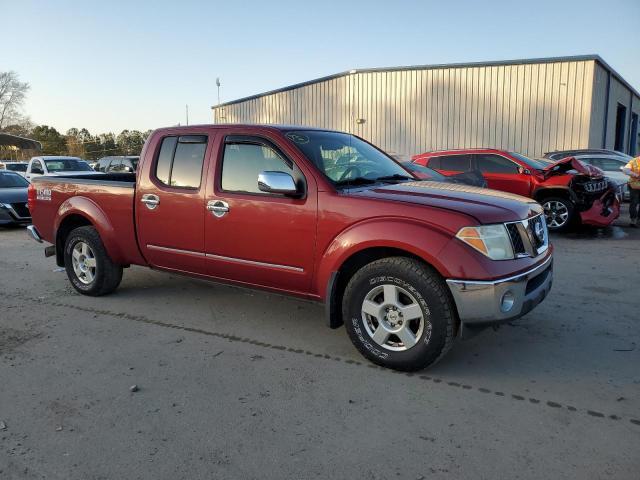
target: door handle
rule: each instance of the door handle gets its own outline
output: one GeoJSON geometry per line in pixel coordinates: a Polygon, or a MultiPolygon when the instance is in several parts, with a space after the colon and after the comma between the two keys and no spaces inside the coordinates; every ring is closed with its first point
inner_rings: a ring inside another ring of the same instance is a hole
{"type": "Polygon", "coordinates": [[[160,199],[157,195],[151,194],[144,194],[141,199],[141,202],[146,205],[147,209],[154,210],[160,203],[160,199]]]}
{"type": "Polygon", "coordinates": [[[230,209],[228,203],[224,201],[220,200],[212,200],[208,202],[206,207],[208,211],[212,212],[214,216],[218,217],[218,218],[223,216],[228,213],[230,209]]]}

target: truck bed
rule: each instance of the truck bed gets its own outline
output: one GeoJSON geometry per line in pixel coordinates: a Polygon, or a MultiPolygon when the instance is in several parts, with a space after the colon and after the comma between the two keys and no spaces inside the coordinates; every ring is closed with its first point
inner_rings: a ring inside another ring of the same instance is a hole
{"type": "MultiPolygon", "coordinates": [[[[112,173],[101,175],[73,175],[36,177],[31,181],[35,190],[34,200],[30,203],[33,223],[38,225],[38,229],[42,238],[48,242],[56,244],[56,233],[68,225],[80,222],[86,217],[85,213],[90,213],[108,251],[112,258],[120,264],[145,263],[137,247],[135,231],[135,216],[134,207],[136,175],[131,173],[112,173]]],[[[64,245],[57,245],[59,249],[64,245]]]]}

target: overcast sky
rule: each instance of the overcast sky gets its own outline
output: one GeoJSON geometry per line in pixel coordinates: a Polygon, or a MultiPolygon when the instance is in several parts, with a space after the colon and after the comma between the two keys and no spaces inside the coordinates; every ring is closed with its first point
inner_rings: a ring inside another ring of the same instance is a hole
{"type": "Polygon", "coordinates": [[[357,68],[514,59],[598,53],[633,86],[640,90],[640,0],[519,1],[348,1],[199,1],[54,1],[0,0],[3,35],[0,71],[14,70],[31,85],[25,110],[35,123],[51,125],[63,132],[72,127],[86,127],[93,133],[131,129],[143,130],[185,122],[185,105],[189,104],[191,124],[211,122],[210,106],[217,102],[215,79],[220,76],[222,102],[326,75],[357,68]]]}

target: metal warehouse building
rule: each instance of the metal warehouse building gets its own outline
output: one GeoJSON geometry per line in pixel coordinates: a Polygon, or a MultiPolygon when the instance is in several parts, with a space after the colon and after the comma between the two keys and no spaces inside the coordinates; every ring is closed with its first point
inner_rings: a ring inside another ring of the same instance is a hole
{"type": "Polygon", "coordinates": [[[609,148],[633,154],[640,152],[638,125],[640,110],[640,94],[597,55],[444,65],[433,65],[355,70],[317,79],[229,102],[212,107],[215,123],[278,123],[315,126],[354,133],[390,152],[407,155],[433,150],[474,147],[492,147],[516,151],[532,156],[539,156],[548,151],[578,148],[609,148]]]}

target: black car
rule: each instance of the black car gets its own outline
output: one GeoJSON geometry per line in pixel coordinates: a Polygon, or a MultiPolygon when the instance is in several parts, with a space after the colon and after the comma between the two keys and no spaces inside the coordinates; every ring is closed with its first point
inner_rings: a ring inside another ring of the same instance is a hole
{"type": "Polygon", "coordinates": [[[31,216],[27,204],[27,193],[29,185],[28,181],[20,175],[11,171],[0,171],[0,226],[11,225],[26,225],[31,223],[31,216]]]}
{"type": "Polygon", "coordinates": [[[402,162],[402,166],[413,173],[422,180],[427,180],[439,182],[462,184],[483,188],[487,188],[487,183],[481,172],[478,170],[474,170],[453,175],[447,176],[441,174],[433,169],[411,162],[402,162]]]}

